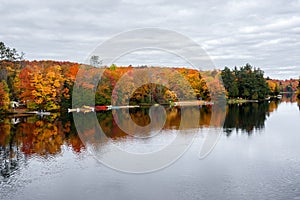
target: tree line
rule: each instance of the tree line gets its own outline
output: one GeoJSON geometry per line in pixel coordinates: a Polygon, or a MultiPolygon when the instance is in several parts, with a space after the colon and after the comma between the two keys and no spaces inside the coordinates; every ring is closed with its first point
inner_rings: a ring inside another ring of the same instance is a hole
{"type": "Polygon", "coordinates": [[[111,105],[113,100],[115,104],[124,105],[124,99],[128,98],[130,102],[135,104],[144,103],[166,103],[170,101],[182,100],[182,97],[191,98],[193,97],[205,99],[209,99],[210,95],[207,84],[202,76],[197,70],[180,68],[165,69],[161,68],[151,68],[147,69],[147,67],[135,68],[131,66],[125,67],[117,67],[114,63],[111,67],[100,68],[89,65],[81,65],[77,63],[49,61],[30,61],[20,60],[17,52],[13,50],[14,57],[6,51],[2,51],[5,55],[1,56],[1,71],[4,75],[0,78],[0,112],[6,112],[10,110],[10,101],[15,101],[24,105],[30,110],[62,111],[72,107],[72,94],[74,85],[76,80],[76,87],[80,88],[79,93],[73,94],[78,96],[80,105],[76,106],[89,105],[94,98],[96,105],[111,105]],[[165,87],[161,84],[148,83],[142,84],[137,88],[133,79],[144,81],[144,73],[153,74],[157,71],[160,71],[157,77],[152,77],[155,83],[161,76],[168,78],[169,88],[165,87]],[[122,85],[116,85],[121,78],[129,79],[122,85]],[[99,79],[99,74],[103,74],[99,83],[95,85],[95,80],[99,79]],[[137,74],[141,78],[136,78],[137,74]],[[133,92],[131,88],[135,88],[133,92]],[[77,74],[79,78],[76,78],[77,74]]]}
{"type": "Polygon", "coordinates": [[[14,49],[5,46],[5,44],[1,41],[0,46],[0,112],[8,112],[12,106],[10,102],[15,101],[26,106],[29,110],[55,110],[59,111],[62,107],[67,107],[71,106],[71,89],[75,79],[78,70],[79,64],[75,63],[67,62],[43,61],[26,61],[23,59],[24,53],[19,53],[14,49]]]}
{"type": "MultiPolygon", "coordinates": [[[[109,67],[100,68],[98,67],[101,63],[98,58],[94,58],[92,63],[96,63],[97,66],[85,65],[81,65],[77,63],[49,61],[26,61],[23,59],[24,53],[19,54],[15,49],[8,48],[1,41],[0,46],[0,67],[1,71],[0,76],[0,112],[8,112],[11,106],[10,101],[16,101],[25,105],[28,109],[34,110],[62,111],[72,107],[72,94],[75,84],[79,92],[75,93],[78,105],[73,106],[92,105],[93,101],[98,105],[125,105],[127,100],[132,104],[153,103],[169,103],[173,101],[198,99],[214,101],[213,97],[221,95],[225,87],[227,98],[234,98],[253,99],[257,100],[264,99],[269,95],[276,95],[284,88],[291,87],[293,91],[296,89],[295,82],[277,82],[279,81],[264,78],[264,72],[258,68],[254,68],[249,64],[232,70],[227,67],[223,70],[215,70],[208,72],[202,72],[192,69],[181,68],[139,67],[125,66],[127,67],[117,66],[114,64],[109,67]],[[152,77],[154,81],[149,84],[145,78],[146,73],[152,77]],[[224,87],[217,81],[222,77],[224,87]],[[99,79],[99,74],[102,74],[99,84],[94,82],[99,79]],[[117,84],[120,80],[125,81],[124,84],[117,84]]],[[[298,95],[300,98],[300,85],[298,85],[298,95]]]]}
{"type": "Polygon", "coordinates": [[[286,80],[281,80],[271,79],[268,77],[264,79],[264,72],[260,68],[256,68],[250,65],[251,64],[247,64],[239,68],[236,67],[232,70],[226,67],[222,70],[222,79],[227,92],[227,98],[232,99],[240,98],[252,100],[262,100],[270,96],[276,96],[283,92],[289,93],[293,93],[300,89],[299,81],[294,79],[286,80]]]}

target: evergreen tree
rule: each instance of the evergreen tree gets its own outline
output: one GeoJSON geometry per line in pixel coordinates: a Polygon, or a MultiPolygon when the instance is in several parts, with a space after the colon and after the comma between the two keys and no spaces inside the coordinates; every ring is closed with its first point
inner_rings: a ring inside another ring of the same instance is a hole
{"type": "Polygon", "coordinates": [[[241,97],[245,99],[255,99],[253,100],[264,99],[269,93],[269,89],[268,84],[265,79],[264,76],[264,72],[258,68],[253,69],[251,65],[250,64],[246,64],[246,65],[237,70],[237,67],[234,68],[233,72],[228,68],[227,67],[222,71],[222,75],[224,86],[226,89],[228,93],[228,97],[231,98],[241,97]]]}
{"type": "Polygon", "coordinates": [[[234,74],[234,72],[230,72],[232,71],[227,67],[225,67],[224,71],[223,69],[221,74],[222,76],[224,86],[228,93],[228,97],[230,98],[234,98],[238,96],[238,89],[234,74]]]}

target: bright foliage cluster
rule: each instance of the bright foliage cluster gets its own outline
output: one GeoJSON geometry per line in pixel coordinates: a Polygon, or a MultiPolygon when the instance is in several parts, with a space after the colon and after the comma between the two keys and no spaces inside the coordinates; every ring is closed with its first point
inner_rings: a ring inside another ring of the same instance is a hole
{"type": "Polygon", "coordinates": [[[71,91],[72,87],[74,81],[78,70],[79,64],[77,64],[66,62],[40,61],[41,62],[34,61],[32,62],[26,62],[24,67],[20,69],[18,74],[19,82],[19,86],[20,92],[16,98],[20,101],[27,105],[27,108],[33,110],[46,110],[50,111],[54,110],[56,111],[60,110],[62,105],[68,104],[70,106],[71,95],[71,91]]]}

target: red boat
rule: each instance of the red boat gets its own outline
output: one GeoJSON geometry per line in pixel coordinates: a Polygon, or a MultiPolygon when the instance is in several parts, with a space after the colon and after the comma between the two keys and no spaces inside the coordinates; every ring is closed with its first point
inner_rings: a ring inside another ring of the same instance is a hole
{"type": "Polygon", "coordinates": [[[99,111],[107,110],[109,108],[106,106],[95,106],[95,110],[96,112],[99,111]]]}

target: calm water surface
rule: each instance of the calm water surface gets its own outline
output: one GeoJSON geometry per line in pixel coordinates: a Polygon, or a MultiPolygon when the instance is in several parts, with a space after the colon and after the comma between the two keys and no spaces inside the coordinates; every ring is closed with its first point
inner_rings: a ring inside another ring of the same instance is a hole
{"type": "MultiPolygon", "coordinates": [[[[134,174],[124,173],[110,169],[99,162],[89,153],[78,136],[70,116],[45,118],[41,119],[34,117],[2,118],[0,124],[0,199],[54,199],[189,199],[300,199],[300,115],[298,103],[288,99],[278,102],[269,102],[227,106],[226,117],[222,135],[218,143],[210,155],[201,161],[197,156],[204,138],[208,131],[211,118],[211,107],[200,107],[201,115],[198,128],[202,129],[202,134],[198,134],[190,149],[177,161],[170,166],[152,173],[144,174],[134,174]]],[[[112,117],[112,112],[96,113],[101,126],[107,136],[111,138],[111,142],[102,146],[118,145],[133,151],[141,150],[150,152],[157,143],[156,139],[149,140],[145,147],[139,149],[140,144],[117,127],[112,117]]],[[[173,109],[166,109],[167,120],[161,134],[157,136],[160,142],[171,140],[180,123],[180,111],[174,107],[173,109]]],[[[150,121],[147,109],[133,109],[130,117],[138,124],[142,126],[147,125],[150,121]]],[[[89,115],[85,115],[87,119],[84,123],[88,123],[89,115]]],[[[87,136],[93,132],[86,131],[87,136]]]]}

